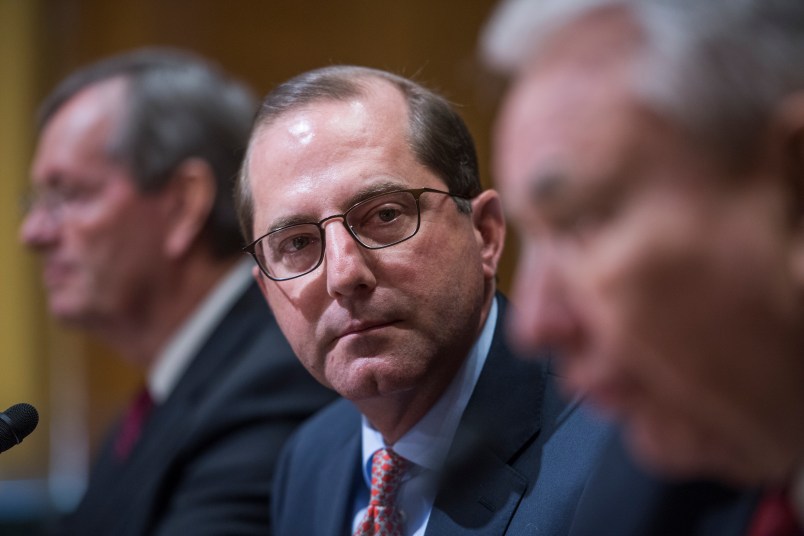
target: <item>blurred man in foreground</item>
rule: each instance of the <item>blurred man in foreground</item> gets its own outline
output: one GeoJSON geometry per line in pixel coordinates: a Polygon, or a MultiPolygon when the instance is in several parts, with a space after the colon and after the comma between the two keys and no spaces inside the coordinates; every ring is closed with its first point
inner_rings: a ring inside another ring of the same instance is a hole
{"type": "Polygon", "coordinates": [[[145,50],[110,58],[78,71],[60,84],[42,105],[39,142],[32,166],[33,201],[21,230],[21,241],[41,256],[50,312],[60,321],[98,336],[145,373],[147,381],[122,423],[115,427],[92,469],[88,489],[80,505],[60,529],[64,535],[191,535],[265,534],[269,525],[269,492],[275,457],[294,426],[332,397],[297,362],[250,277],[248,260],[239,261],[241,240],[232,200],[232,186],[247,139],[256,103],[247,89],[211,64],[192,55],[168,50],[145,50]]]}
{"type": "Polygon", "coordinates": [[[788,1],[750,1],[569,0],[557,2],[509,2],[496,15],[486,35],[486,51],[496,65],[513,71],[516,79],[501,112],[496,136],[496,173],[509,213],[518,224],[523,244],[514,294],[519,310],[511,325],[519,345],[557,348],[570,384],[623,421],[627,443],[645,465],[674,476],[711,477],[742,486],[764,486],[786,496],[787,508],[804,517],[804,125],[804,3],[788,1]]]}
{"type": "Polygon", "coordinates": [[[505,298],[495,291],[496,270],[506,231],[497,192],[481,188],[473,141],[463,121],[444,99],[407,79],[369,68],[336,66],[305,73],[276,87],[263,102],[250,143],[239,190],[241,221],[257,264],[255,275],[281,327],[302,362],[318,380],[346,397],[306,423],[288,444],[279,466],[274,495],[275,532],[284,535],[404,535],[565,533],[606,429],[558,397],[547,363],[518,361],[506,346],[500,328],[508,308],[505,298]]]}

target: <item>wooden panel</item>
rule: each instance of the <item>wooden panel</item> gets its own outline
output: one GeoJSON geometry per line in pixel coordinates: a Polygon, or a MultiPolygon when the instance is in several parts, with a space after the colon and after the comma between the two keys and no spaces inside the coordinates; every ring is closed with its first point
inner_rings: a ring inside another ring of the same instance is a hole
{"type": "MultiPolygon", "coordinates": [[[[44,344],[40,328],[37,324],[38,312],[41,306],[41,294],[37,292],[36,267],[31,256],[18,245],[17,232],[22,213],[19,200],[27,185],[26,179],[33,132],[30,115],[34,105],[36,54],[34,32],[36,4],[14,0],[0,0],[0,126],[0,241],[0,340],[4,343],[0,357],[0,412],[18,402],[30,402],[40,409],[46,407],[46,387],[42,380],[46,367],[43,357],[44,344]]],[[[47,459],[47,416],[45,412],[38,430],[27,439],[25,448],[16,448],[3,455],[0,465],[0,479],[24,478],[40,472],[47,459]]]]}
{"type": "MultiPolygon", "coordinates": [[[[484,76],[475,63],[477,32],[496,0],[414,0],[398,1],[340,0],[328,2],[305,0],[144,0],[125,1],[91,0],[62,0],[44,3],[40,23],[39,83],[34,92],[39,99],[62,77],[80,65],[130,48],[148,45],[168,45],[189,48],[219,61],[224,67],[250,83],[261,94],[291,76],[308,69],[333,63],[355,63],[387,69],[410,76],[440,91],[458,105],[477,141],[485,185],[489,185],[488,166],[489,131],[495,100],[488,96],[484,76]]],[[[84,375],[89,396],[85,402],[90,418],[91,441],[96,442],[102,429],[130,392],[131,385],[140,380],[132,370],[116,362],[110,352],[92,344],[84,344],[84,375]]],[[[506,254],[500,274],[501,288],[509,284],[512,254],[506,254]]]]}

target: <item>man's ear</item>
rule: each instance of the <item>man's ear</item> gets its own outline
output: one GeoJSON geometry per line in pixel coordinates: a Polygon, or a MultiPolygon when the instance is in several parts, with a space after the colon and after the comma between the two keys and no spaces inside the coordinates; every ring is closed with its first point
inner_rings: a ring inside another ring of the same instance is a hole
{"type": "Polygon", "coordinates": [[[168,219],[170,223],[166,232],[164,244],[166,254],[171,258],[178,258],[186,254],[199,237],[212,209],[216,194],[216,183],[212,169],[207,162],[197,158],[190,158],[179,165],[172,175],[170,182],[167,187],[170,199],[168,219]]]}
{"type": "Polygon", "coordinates": [[[496,276],[499,262],[502,253],[505,240],[506,226],[501,201],[497,192],[491,189],[484,191],[472,200],[472,219],[481,248],[481,252],[484,274],[487,278],[492,279],[496,276]]]}

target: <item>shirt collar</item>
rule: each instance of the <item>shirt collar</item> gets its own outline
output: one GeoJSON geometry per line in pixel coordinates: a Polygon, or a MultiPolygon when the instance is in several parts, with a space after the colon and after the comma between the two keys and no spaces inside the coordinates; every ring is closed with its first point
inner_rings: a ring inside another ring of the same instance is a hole
{"type": "MultiPolygon", "coordinates": [[[[417,466],[430,470],[438,470],[445,460],[462,415],[472,394],[488,355],[497,322],[498,311],[497,300],[495,296],[483,328],[479,336],[461,367],[445,391],[429,412],[393,445],[393,450],[417,466]]],[[[365,417],[362,417],[362,445],[363,475],[366,483],[370,488],[371,461],[373,454],[378,450],[386,446],[380,432],[373,428],[365,417]]]]}
{"type": "Polygon", "coordinates": [[[161,350],[147,376],[148,389],[155,403],[159,404],[167,399],[184,371],[210,334],[213,328],[218,324],[238,298],[244,293],[251,281],[251,267],[253,263],[248,259],[243,259],[231,269],[221,281],[208,293],[199,306],[173,335],[165,346],[161,350]]]}

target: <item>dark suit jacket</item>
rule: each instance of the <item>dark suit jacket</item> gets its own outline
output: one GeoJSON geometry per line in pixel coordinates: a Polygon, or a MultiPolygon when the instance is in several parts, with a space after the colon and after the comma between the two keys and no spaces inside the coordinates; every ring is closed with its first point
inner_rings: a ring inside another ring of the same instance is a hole
{"type": "MultiPolygon", "coordinates": [[[[530,534],[559,535],[567,531],[578,497],[607,431],[607,427],[589,419],[574,405],[565,403],[555,390],[555,380],[545,361],[525,362],[514,357],[503,340],[505,304],[500,298],[500,313],[489,355],[459,426],[448,456],[446,478],[440,486],[426,530],[427,535],[475,534],[479,535],[530,534]]],[[[272,514],[275,534],[282,536],[329,536],[350,534],[354,501],[359,486],[364,486],[360,470],[361,448],[360,415],[350,402],[342,400],[333,404],[304,425],[286,445],[277,469],[272,514]]]]}
{"type": "Polygon", "coordinates": [[[759,497],[759,490],[738,491],[715,483],[700,481],[679,481],[665,480],[644,471],[635,464],[621,442],[619,436],[615,434],[600,459],[598,466],[593,472],[582,495],[570,533],[571,536],[744,536],[759,497]]]}
{"type": "Polygon", "coordinates": [[[301,366],[277,326],[256,284],[252,284],[215,329],[194,359],[167,400],[153,410],[130,457],[123,464],[113,459],[111,438],[105,445],[92,469],[87,492],[77,509],[61,526],[59,534],[78,536],[170,535],[176,536],[269,534],[269,495],[275,462],[282,444],[301,421],[334,398],[334,393],[321,387],[301,366]]]}

